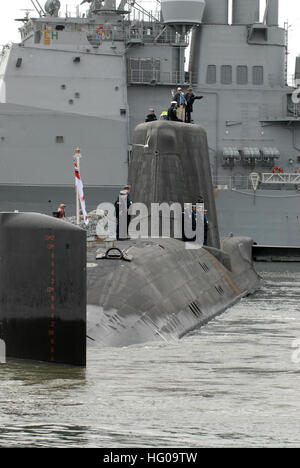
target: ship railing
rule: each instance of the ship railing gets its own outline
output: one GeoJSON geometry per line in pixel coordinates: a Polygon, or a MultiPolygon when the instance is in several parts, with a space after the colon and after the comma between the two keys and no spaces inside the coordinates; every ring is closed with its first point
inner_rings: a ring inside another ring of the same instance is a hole
{"type": "Polygon", "coordinates": [[[138,84],[161,85],[189,85],[197,83],[197,74],[193,73],[185,72],[163,72],[159,70],[129,70],[129,74],[128,78],[130,84],[138,84]]]}
{"type": "Polygon", "coordinates": [[[292,87],[297,88],[300,86],[300,80],[298,76],[297,79],[295,74],[289,74],[287,77],[287,84],[292,87]]]}
{"type": "Polygon", "coordinates": [[[103,41],[124,41],[128,44],[165,44],[169,44],[187,47],[188,45],[188,41],[187,37],[182,39],[176,32],[166,30],[161,34],[159,34],[159,30],[153,30],[150,28],[141,27],[128,29],[128,30],[120,28],[113,28],[100,27],[96,28],[94,26],[88,27],[87,34],[89,42],[93,42],[97,45],[103,41]]]}
{"type": "Polygon", "coordinates": [[[293,107],[289,107],[289,110],[295,118],[296,118],[300,117],[300,104],[296,104],[296,103],[291,106],[293,107]]]}
{"type": "Polygon", "coordinates": [[[135,42],[146,43],[150,43],[169,44],[187,47],[189,43],[188,35],[183,37],[174,31],[169,29],[161,30],[157,28],[153,28],[145,26],[140,26],[138,27],[132,27],[126,31],[126,39],[127,43],[135,42]]]}
{"type": "Polygon", "coordinates": [[[300,173],[262,173],[261,175],[260,173],[261,183],[264,184],[278,184],[285,185],[289,184],[298,185],[300,186],[300,173]]]}
{"type": "MultiPolygon", "coordinates": [[[[259,179],[255,185],[255,190],[270,190],[295,189],[300,190],[300,173],[258,173],[259,179]]],[[[253,182],[257,179],[250,176],[232,175],[234,176],[218,176],[213,178],[213,182],[216,188],[223,190],[254,190],[253,182]]]]}
{"type": "Polygon", "coordinates": [[[250,189],[251,184],[248,177],[246,176],[242,176],[239,175],[235,176],[222,176],[214,177],[213,182],[216,187],[222,190],[229,190],[242,189],[246,190],[250,189]]]}

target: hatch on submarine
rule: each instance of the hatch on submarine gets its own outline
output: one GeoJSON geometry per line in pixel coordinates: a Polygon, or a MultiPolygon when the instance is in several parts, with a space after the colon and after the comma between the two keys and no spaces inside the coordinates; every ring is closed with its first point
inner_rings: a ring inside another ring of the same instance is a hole
{"type": "Polygon", "coordinates": [[[228,237],[220,240],[209,159],[206,131],[200,125],[166,121],[157,121],[138,125],[135,130],[132,155],[129,168],[129,180],[133,201],[144,204],[149,208],[152,203],[196,203],[201,194],[208,212],[208,245],[189,250],[181,239],[169,238],[156,238],[132,239],[114,242],[120,256],[97,255],[97,248],[88,249],[88,260],[95,267],[88,269],[87,278],[88,345],[92,347],[111,346],[126,346],[151,342],[168,342],[182,337],[192,330],[203,325],[226,310],[243,297],[256,290],[260,282],[252,261],[252,239],[241,237],[228,237]]]}

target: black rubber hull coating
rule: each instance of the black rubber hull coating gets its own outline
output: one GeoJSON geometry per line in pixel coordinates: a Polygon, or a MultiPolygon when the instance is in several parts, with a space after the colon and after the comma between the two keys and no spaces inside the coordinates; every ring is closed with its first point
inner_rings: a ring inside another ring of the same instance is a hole
{"type": "MultiPolygon", "coordinates": [[[[244,296],[254,291],[259,287],[260,281],[251,261],[253,240],[246,238],[232,238],[222,240],[222,250],[202,247],[196,250],[186,250],[184,242],[174,239],[163,239],[125,242],[127,251],[132,257],[131,263],[120,260],[99,260],[96,266],[88,269],[88,345],[92,347],[129,346],[135,344],[155,342],[169,342],[181,338],[190,331],[203,325],[230,307],[244,296]]],[[[94,265],[97,247],[88,250],[89,264],[94,265]]],[[[123,241],[117,245],[122,248],[123,241]]]]}
{"type": "Polygon", "coordinates": [[[35,213],[0,213],[0,337],[5,343],[7,357],[83,366],[86,364],[86,232],[66,222],[35,213]]]}

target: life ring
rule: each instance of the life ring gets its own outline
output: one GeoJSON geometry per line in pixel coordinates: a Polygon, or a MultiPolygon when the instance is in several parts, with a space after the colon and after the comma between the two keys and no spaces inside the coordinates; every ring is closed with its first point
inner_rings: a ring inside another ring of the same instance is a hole
{"type": "Polygon", "coordinates": [[[104,26],[102,25],[100,26],[98,26],[96,30],[97,35],[103,38],[105,38],[106,37],[105,32],[104,26]]]}
{"type": "Polygon", "coordinates": [[[273,171],[274,174],[280,174],[284,172],[282,168],[278,166],[276,166],[273,171]]]}

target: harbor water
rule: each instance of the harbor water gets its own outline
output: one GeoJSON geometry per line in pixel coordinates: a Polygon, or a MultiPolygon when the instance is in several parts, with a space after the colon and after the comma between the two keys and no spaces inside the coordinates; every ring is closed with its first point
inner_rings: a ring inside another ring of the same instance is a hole
{"type": "Polygon", "coordinates": [[[87,369],[17,361],[13,361],[0,365],[0,447],[240,447],[277,446],[300,447],[300,401],[299,397],[300,377],[300,264],[259,264],[259,270],[265,281],[260,291],[245,299],[201,329],[177,342],[126,348],[89,350],[87,369]]]}

